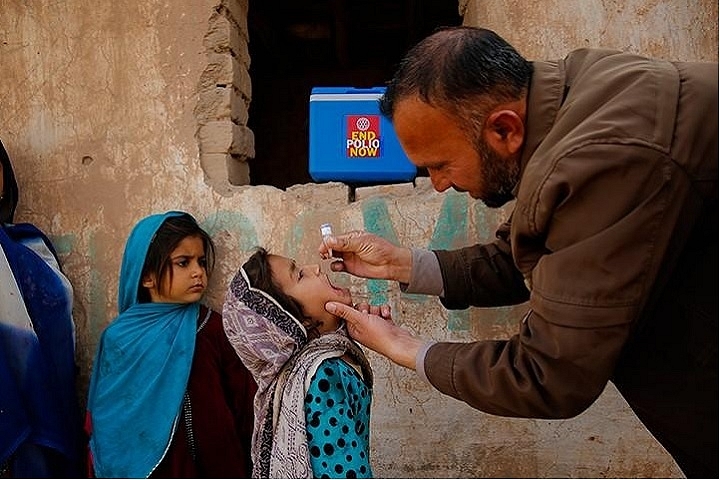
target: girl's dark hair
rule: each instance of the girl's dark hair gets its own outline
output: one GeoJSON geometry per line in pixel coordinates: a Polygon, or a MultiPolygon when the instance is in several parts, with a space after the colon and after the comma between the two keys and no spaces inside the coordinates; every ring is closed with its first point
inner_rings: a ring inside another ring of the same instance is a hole
{"type": "Polygon", "coordinates": [[[445,109],[462,117],[465,110],[471,110],[480,97],[489,105],[520,99],[529,86],[533,70],[532,63],[523,58],[509,43],[491,30],[464,26],[440,28],[411,48],[401,61],[392,79],[388,82],[386,91],[380,100],[380,112],[392,121],[396,102],[404,98],[416,95],[428,104],[445,109]]]}
{"type": "Polygon", "coordinates": [[[142,280],[147,274],[153,275],[158,279],[162,279],[164,274],[168,271],[172,282],[171,254],[182,240],[188,237],[196,237],[202,239],[205,255],[207,276],[209,277],[214,267],[215,257],[215,245],[210,235],[201,228],[190,214],[185,213],[167,218],[157,230],[149,246],[142,272],[138,297],[141,303],[150,302],[148,289],[142,286],[142,280]]]}
{"type": "Polygon", "coordinates": [[[0,191],[0,223],[12,223],[16,206],[18,201],[18,189],[13,170],[9,157],[1,141],[0,142],[0,164],[2,165],[3,187],[3,191],[0,191]]]}
{"type": "Polygon", "coordinates": [[[243,265],[244,272],[245,271],[252,286],[263,291],[275,299],[283,308],[297,319],[302,322],[304,318],[300,304],[294,299],[283,292],[273,279],[271,269],[268,260],[269,253],[263,247],[257,247],[255,251],[243,265]]]}

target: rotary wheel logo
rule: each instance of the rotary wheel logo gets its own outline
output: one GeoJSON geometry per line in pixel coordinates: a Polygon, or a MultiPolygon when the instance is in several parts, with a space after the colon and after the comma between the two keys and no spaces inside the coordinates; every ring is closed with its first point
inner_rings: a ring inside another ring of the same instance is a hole
{"type": "Polygon", "coordinates": [[[366,117],[361,117],[356,120],[356,126],[358,130],[362,131],[366,131],[369,129],[370,125],[370,120],[366,117]]]}

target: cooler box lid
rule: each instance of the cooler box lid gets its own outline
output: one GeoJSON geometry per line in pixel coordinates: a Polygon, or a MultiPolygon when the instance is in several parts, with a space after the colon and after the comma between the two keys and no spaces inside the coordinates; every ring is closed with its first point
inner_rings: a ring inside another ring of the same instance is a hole
{"type": "Polygon", "coordinates": [[[339,181],[363,183],[403,181],[409,181],[415,178],[417,170],[404,153],[397,139],[392,123],[379,113],[379,99],[385,91],[385,87],[360,88],[346,87],[315,87],[311,89],[310,102],[309,145],[309,172],[314,181],[339,181]]]}

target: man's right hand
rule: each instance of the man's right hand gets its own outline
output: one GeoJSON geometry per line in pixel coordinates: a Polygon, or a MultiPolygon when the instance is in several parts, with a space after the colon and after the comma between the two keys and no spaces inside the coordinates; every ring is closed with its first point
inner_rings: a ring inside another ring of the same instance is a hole
{"type": "Polygon", "coordinates": [[[394,280],[404,283],[409,283],[412,263],[412,254],[409,248],[397,246],[378,236],[362,231],[355,231],[326,237],[319,247],[318,250],[322,258],[328,258],[330,249],[334,258],[341,258],[342,261],[333,262],[331,266],[333,271],[344,271],[353,275],[366,278],[394,280]]]}
{"type": "Polygon", "coordinates": [[[325,306],[326,311],[344,319],[351,337],[366,347],[386,357],[398,365],[414,370],[416,369],[416,359],[418,352],[426,342],[419,337],[415,336],[406,329],[395,325],[390,316],[390,310],[388,305],[378,306],[361,305],[356,308],[336,302],[328,302],[325,306]]]}

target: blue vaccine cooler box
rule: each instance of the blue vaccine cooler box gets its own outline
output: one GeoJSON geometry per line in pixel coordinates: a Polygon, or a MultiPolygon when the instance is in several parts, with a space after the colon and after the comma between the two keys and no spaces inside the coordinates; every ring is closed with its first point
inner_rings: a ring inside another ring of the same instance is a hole
{"type": "Polygon", "coordinates": [[[309,106],[309,174],[316,182],[335,181],[354,183],[385,183],[410,181],[415,178],[417,170],[404,153],[399,143],[391,122],[381,115],[379,109],[379,99],[385,91],[385,87],[376,87],[363,89],[348,87],[314,87],[311,91],[309,106]]]}

